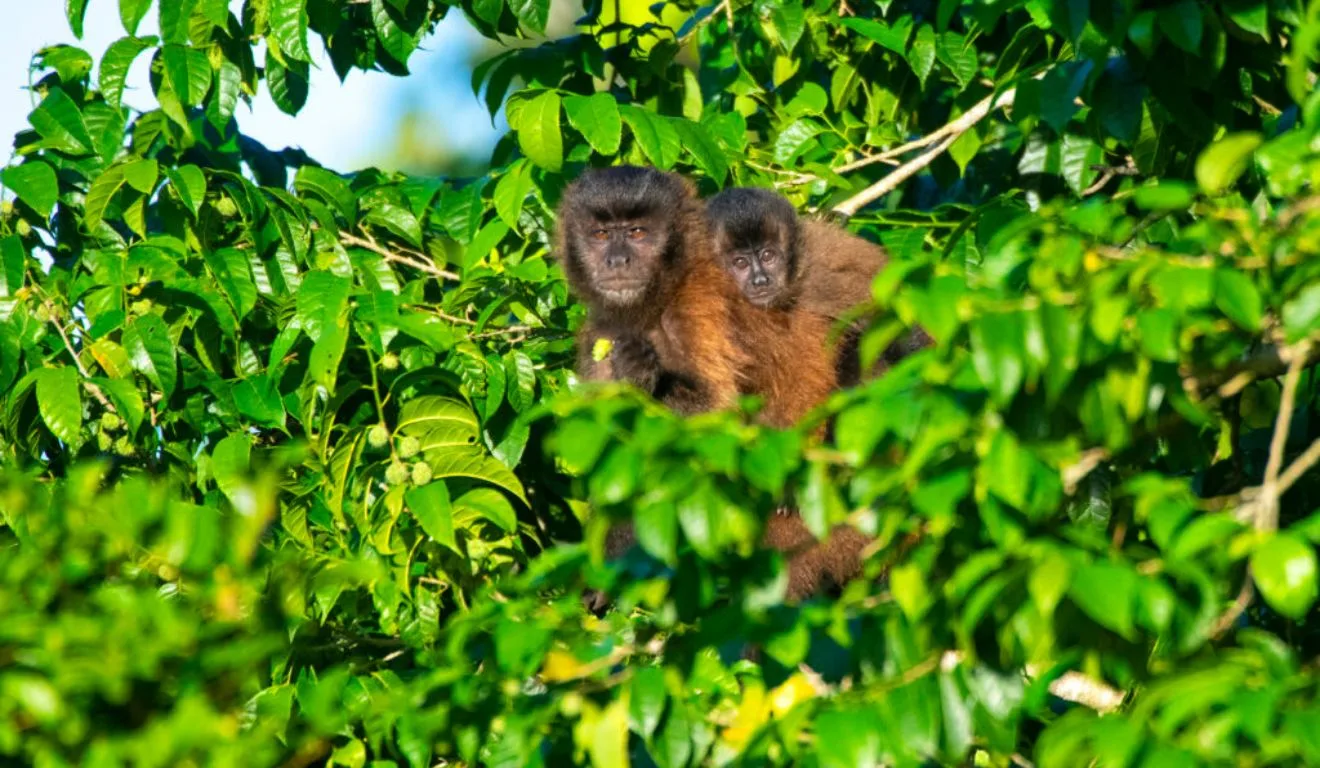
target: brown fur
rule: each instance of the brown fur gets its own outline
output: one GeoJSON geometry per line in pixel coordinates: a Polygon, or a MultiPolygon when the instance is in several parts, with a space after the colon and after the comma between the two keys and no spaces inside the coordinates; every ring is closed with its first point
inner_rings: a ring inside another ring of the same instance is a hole
{"type": "MultiPolygon", "coordinates": [[[[588,379],[605,380],[625,378],[638,383],[680,414],[686,414],[731,406],[738,393],[763,396],[762,422],[778,427],[793,425],[837,388],[836,371],[826,344],[831,321],[823,315],[795,311],[761,310],[746,302],[734,281],[715,260],[703,206],[685,178],[677,188],[657,185],[657,197],[676,196],[678,200],[656,199],[651,206],[671,206],[675,250],[647,289],[648,300],[623,309],[596,298],[589,271],[575,254],[574,241],[589,224],[573,195],[589,198],[591,180],[580,180],[565,193],[555,244],[574,292],[588,305],[588,319],[579,336],[579,374],[588,379]],[[591,358],[592,347],[600,336],[613,340],[616,350],[600,362],[591,358]],[[664,380],[679,382],[667,389],[664,380]]],[[[822,571],[843,573],[843,568],[824,565],[829,559],[812,546],[790,557],[791,596],[798,599],[814,592],[822,571]]],[[[606,557],[618,557],[636,541],[631,525],[619,525],[607,535],[606,557]]],[[[776,515],[765,541],[771,546],[790,527],[812,539],[799,517],[776,515]]],[[[591,609],[603,608],[603,596],[598,593],[587,597],[591,609]]],[[[652,184],[655,177],[644,177],[640,184],[652,184]]]]}

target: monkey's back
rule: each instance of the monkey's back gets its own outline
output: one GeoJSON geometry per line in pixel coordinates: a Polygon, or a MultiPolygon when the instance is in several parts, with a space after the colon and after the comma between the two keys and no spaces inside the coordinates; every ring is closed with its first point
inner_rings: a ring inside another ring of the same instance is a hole
{"type": "Polygon", "coordinates": [[[882,247],[827,221],[805,218],[800,221],[803,240],[801,256],[802,260],[798,303],[803,309],[837,320],[851,309],[870,301],[872,280],[888,263],[887,253],[882,247]]]}

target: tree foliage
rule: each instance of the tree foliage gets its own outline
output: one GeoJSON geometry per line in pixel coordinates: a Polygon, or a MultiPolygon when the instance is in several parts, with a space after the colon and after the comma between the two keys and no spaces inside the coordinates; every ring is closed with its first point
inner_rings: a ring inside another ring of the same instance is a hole
{"type": "MultiPolygon", "coordinates": [[[[35,107],[1,178],[11,197],[0,216],[0,506],[0,755],[36,765],[495,765],[799,763],[826,766],[953,764],[1293,765],[1320,762],[1316,552],[1320,331],[1320,1],[937,2],[585,3],[572,35],[545,39],[549,0],[245,0],[160,0],[158,29],[141,28],[152,0],[120,0],[125,35],[102,53],[53,45],[33,57],[35,107]],[[580,315],[547,248],[559,191],[586,165],[648,163],[690,175],[705,194],[732,184],[778,187],[802,209],[851,213],[850,228],[887,246],[894,262],[875,283],[864,352],[872,355],[916,323],[938,342],[876,380],[840,393],[796,430],[761,429],[742,411],[679,419],[624,386],[579,386],[569,370],[580,315]],[[297,150],[267,148],[239,131],[238,101],[267,98],[292,115],[306,102],[312,49],[323,44],[338,75],[365,68],[407,76],[409,57],[448,13],[508,48],[475,69],[473,92],[512,126],[481,178],[412,177],[371,168],[337,175],[297,150]],[[788,496],[817,533],[845,521],[876,537],[864,577],[837,596],[785,606],[782,556],[755,547],[764,519],[788,496]],[[606,526],[632,519],[642,548],[618,564],[601,561],[606,526]],[[151,105],[129,108],[123,83],[138,56],[151,57],[151,105]],[[583,613],[582,589],[608,588],[617,604],[602,620],[583,613]],[[832,444],[803,440],[826,417],[836,421],[832,444]]],[[[73,36],[80,36],[86,1],[66,4],[73,36]]]]}

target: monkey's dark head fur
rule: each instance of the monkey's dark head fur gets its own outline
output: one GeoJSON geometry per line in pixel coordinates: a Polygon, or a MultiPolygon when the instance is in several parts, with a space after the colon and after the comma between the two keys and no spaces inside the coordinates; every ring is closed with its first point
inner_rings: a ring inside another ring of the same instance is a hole
{"type": "Polygon", "coordinates": [[[572,290],[594,309],[626,313],[659,306],[681,280],[692,257],[709,258],[708,234],[692,184],[680,176],[638,166],[617,166],[587,170],[565,189],[557,214],[556,249],[572,290]]]}
{"type": "Polygon", "coordinates": [[[801,267],[802,233],[796,210],[784,196],[767,189],[748,187],[726,189],[708,200],[706,210],[712,232],[713,243],[721,265],[733,276],[744,296],[753,304],[760,307],[789,308],[795,298],[801,267]]]}

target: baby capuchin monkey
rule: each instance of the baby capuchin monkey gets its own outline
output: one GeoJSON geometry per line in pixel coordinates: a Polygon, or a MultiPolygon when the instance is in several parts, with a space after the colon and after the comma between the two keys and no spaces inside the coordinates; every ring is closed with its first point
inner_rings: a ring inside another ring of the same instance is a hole
{"type": "MultiPolygon", "coordinates": [[[[578,373],[586,380],[627,380],[682,415],[733,406],[739,393],[763,396],[762,422],[788,427],[827,397],[838,386],[833,361],[826,347],[830,323],[824,316],[750,305],[713,255],[705,208],[690,182],[678,175],[631,165],[588,170],[565,189],[558,212],[556,248],[572,292],[587,305],[587,318],[578,338],[578,373]],[[597,351],[599,339],[607,339],[609,349],[597,351]]],[[[806,528],[797,515],[780,515],[767,528],[766,543],[789,554],[789,599],[801,599],[816,591],[823,577],[843,570],[801,545],[806,528]]],[[[613,527],[606,540],[606,557],[622,555],[635,541],[630,524],[613,527]]],[[[588,595],[588,606],[596,612],[604,607],[604,595],[588,595]]]]}
{"type": "MultiPolygon", "coordinates": [[[[730,188],[708,199],[707,210],[719,259],[751,305],[767,309],[796,310],[838,321],[853,309],[870,301],[872,281],[889,260],[883,248],[828,222],[801,218],[786,197],[765,188],[730,188]]],[[[841,337],[837,354],[837,378],[842,386],[854,385],[862,378],[857,345],[865,324],[856,320],[841,337]]],[[[931,343],[930,337],[917,327],[887,349],[870,374],[878,374],[903,357],[931,343]]]]}

